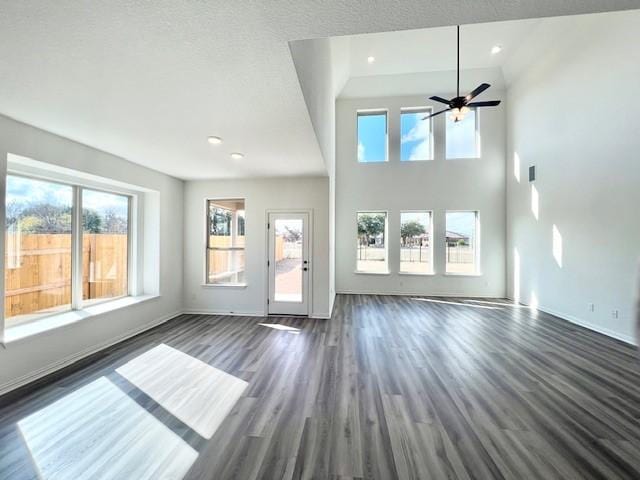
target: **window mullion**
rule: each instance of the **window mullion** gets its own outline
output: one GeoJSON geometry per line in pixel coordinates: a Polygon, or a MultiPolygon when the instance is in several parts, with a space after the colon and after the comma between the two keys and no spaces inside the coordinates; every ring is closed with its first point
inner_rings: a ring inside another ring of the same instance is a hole
{"type": "Polygon", "coordinates": [[[71,264],[72,272],[71,278],[72,296],[72,309],[75,310],[81,309],[82,305],[82,298],[83,252],[82,229],[82,188],[74,185],[73,190],[72,225],[72,260],[71,264]]]}

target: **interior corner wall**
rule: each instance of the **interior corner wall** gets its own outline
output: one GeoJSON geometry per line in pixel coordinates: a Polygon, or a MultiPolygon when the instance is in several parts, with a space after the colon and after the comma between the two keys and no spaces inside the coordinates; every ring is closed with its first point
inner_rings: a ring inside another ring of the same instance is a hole
{"type": "MultiPolygon", "coordinates": [[[[455,296],[500,297],[505,296],[505,142],[504,107],[482,109],[479,116],[482,151],[481,158],[445,160],[444,114],[434,119],[434,161],[400,161],[400,109],[404,107],[429,106],[440,108],[426,99],[426,95],[420,96],[371,98],[367,99],[339,99],[337,103],[336,212],[336,286],[338,293],[404,294],[455,296]],[[445,214],[447,210],[476,210],[480,212],[481,233],[480,238],[480,261],[482,276],[445,275],[445,214]],[[434,275],[398,275],[400,259],[400,214],[401,210],[432,210],[434,225],[434,275]],[[357,211],[388,210],[388,237],[389,275],[355,273],[356,267],[357,211]],[[377,163],[357,163],[357,111],[362,109],[388,109],[389,161],[377,163]]],[[[503,98],[503,92],[492,89],[490,98],[503,98]]]]}
{"type": "MultiPolygon", "coordinates": [[[[0,115],[0,170],[4,178],[8,153],[22,156],[70,169],[135,185],[159,192],[160,234],[159,297],[133,305],[90,317],[84,320],[9,343],[0,348],[0,392],[8,391],[76,360],[86,355],[168,319],[182,311],[182,273],[183,229],[182,219],[183,181],[130,162],[123,159],[5,117],[0,115]]],[[[1,195],[4,201],[4,188],[1,195]]]]}
{"type": "Polygon", "coordinates": [[[327,240],[329,236],[329,177],[284,177],[282,178],[233,179],[198,181],[188,181],[185,185],[184,217],[186,234],[184,246],[184,302],[186,311],[200,313],[232,314],[261,316],[266,314],[267,284],[267,210],[294,211],[310,208],[313,212],[313,238],[311,263],[312,279],[312,295],[311,316],[325,318],[329,316],[329,248],[327,240]],[[205,274],[206,200],[217,198],[245,198],[245,263],[246,287],[204,285],[205,274]]]}
{"type": "Polygon", "coordinates": [[[640,157],[640,120],[640,97],[635,93],[640,71],[640,13],[634,11],[600,15],[597,19],[577,18],[572,32],[563,32],[547,55],[538,55],[512,83],[509,89],[507,106],[508,150],[507,194],[508,294],[513,298],[582,325],[628,342],[634,342],[634,301],[640,251],[640,157]],[[532,190],[535,186],[538,199],[538,219],[532,210],[532,190]],[[527,173],[529,166],[536,166],[536,181],[529,184],[527,173]]]}

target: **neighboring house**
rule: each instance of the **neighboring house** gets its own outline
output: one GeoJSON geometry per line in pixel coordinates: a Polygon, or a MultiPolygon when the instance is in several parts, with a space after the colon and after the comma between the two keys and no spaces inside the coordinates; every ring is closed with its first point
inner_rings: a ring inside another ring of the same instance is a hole
{"type": "Polygon", "coordinates": [[[453,247],[458,245],[461,241],[465,244],[469,244],[469,236],[465,236],[465,235],[450,231],[446,231],[446,242],[448,246],[453,247]]]}

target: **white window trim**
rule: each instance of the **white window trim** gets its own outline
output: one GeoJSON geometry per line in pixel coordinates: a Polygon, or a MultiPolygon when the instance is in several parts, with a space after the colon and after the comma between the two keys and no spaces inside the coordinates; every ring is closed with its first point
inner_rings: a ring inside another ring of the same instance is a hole
{"type": "Polygon", "coordinates": [[[237,196],[213,197],[205,197],[204,202],[204,251],[205,257],[202,281],[201,286],[205,288],[246,288],[248,285],[247,281],[246,258],[246,236],[247,238],[246,223],[247,201],[243,195],[237,196]],[[241,200],[244,202],[245,220],[245,246],[241,249],[245,251],[245,282],[211,283],[208,278],[209,264],[209,201],[234,201],[241,200]]]}
{"type": "Polygon", "coordinates": [[[364,214],[375,213],[385,213],[385,256],[386,270],[381,272],[374,272],[363,270],[358,270],[357,266],[358,264],[358,259],[356,254],[355,259],[355,266],[354,273],[358,274],[371,275],[390,275],[391,273],[389,266],[389,238],[388,234],[389,226],[389,210],[372,209],[370,210],[360,210],[356,211],[355,219],[356,233],[356,239],[358,239],[358,232],[357,228],[358,222],[358,215],[362,213],[364,214]]]}
{"type": "MultiPolygon", "coordinates": [[[[3,345],[70,324],[83,319],[159,297],[159,293],[142,294],[142,281],[139,277],[139,242],[141,238],[138,234],[139,222],[142,211],[142,203],[139,198],[143,191],[125,187],[121,182],[89,175],[97,180],[88,178],[80,171],[75,176],[72,170],[8,153],[6,174],[71,186],[73,190],[72,220],[72,288],[71,309],[45,314],[24,323],[7,327],[4,314],[4,290],[0,310],[0,344],[3,345]],[[127,295],[102,299],[83,303],[81,281],[82,275],[82,262],[77,260],[82,250],[82,236],[77,233],[81,232],[82,218],[81,193],[83,188],[129,197],[128,242],[128,264],[127,295]],[[76,203],[79,196],[80,202],[76,203]]],[[[5,266],[1,258],[3,275],[5,266]]]]}
{"type": "Polygon", "coordinates": [[[481,136],[480,131],[480,108],[474,108],[472,109],[475,113],[475,131],[476,153],[475,157],[448,157],[447,154],[446,144],[447,132],[447,119],[448,111],[443,115],[444,119],[444,154],[445,160],[450,160],[454,161],[459,160],[477,160],[482,158],[481,136]]]}
{"type": "Polygon", "coordinates": [[[374,108],[370,109],[358,109],[356,112],[356,116],[355,155],[356,163],[360,165],[388,164],[390,162],[389,141],[389,110],[385,108],[374,108]],[[362,162],[358,160],[359,129],[358,124],[358,120],[360,116],[377,115],[382,115],[383,113],[385,117],[385,159],[381,161],[362,162]]]}
{"type": "Polygon", "coordinates": [[[400,115],[399,120],[400,124],[399,147],[399,159],[400,163],[405,163],[409,164],[415,162],[426,162],[435,160],[434,137],[434,117],[429,117],[429,143],[430,149],[429,154],[429,158],[424,159],[404,160],[402,158],[402,135],[401,131],[402,125],[402,114],[420,113],[424,113],[428,115],[432,115],[434,108],[431,106],[422,106],[418,107],[402,107],[400,110],[400,115]]]}
{"type": "Polygon", "coordinates": [[[421,276],[430,276],[435,275],[434,254],[435,245],[433,232],[434,232],[434,210],[400,210],[400,234],[402,226],[402,213],[428,213],[429,215],[430,223],[428,227],[428,231],[430,236],[431,247],[430,250],[429,267],[431,269],[427,272],[408,272],[402,270],[402,254],[401,252],[402,246],[400,246],[400,257],[398,273],[402,275],[421,276]]]}
{"type": "Polygon", "coordinates": [[[445,222],[444,239],[446,244],[446,234],[447,230],[446,217],[447,213],[466,213],[470,212],[475,213],[475,230],[476,234],[474,258],[475,271],[471,273],[467,273],[447,272],[446,269],[447,262],[446,261],[446,247],[445,250],[445,263],[444,261],[445,269],[444,276],[471,277],[479,277],[483,275],[481,264],[481,254],[480,250],[481,244],[481,233],[480,210],[469,210],[462,209],[458,210],[445,210],[445,222]]]}

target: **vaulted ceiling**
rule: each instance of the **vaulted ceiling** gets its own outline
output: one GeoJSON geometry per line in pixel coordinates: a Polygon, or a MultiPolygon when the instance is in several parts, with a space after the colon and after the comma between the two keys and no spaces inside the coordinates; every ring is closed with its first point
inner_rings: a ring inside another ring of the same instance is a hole
{"type": "MultiPolygon", "coordinates": [[[[288,0],[244,2],[240,1],[105,0],[92,2],[72,1],[23,0],[19,2],[2,1],[0,8],[0,113],[175,176],[186,179],[325,174],[326,170],[287,43],[292,40],[431,27],[640,7],[638,0],[562,0],[547,2],[527,2],[508,0],[435,0],[338,1],[288,0]],[[208,135],[218,135],[225,141],[216,147],[207,143],[208,135]],[[244,152],[243,160],[230,159],[230,152],[244,152]]],[[[402,68],[402,59],[389,58],[389,62],[377,64],[375,68],[402,68]]],[[[356,60],[368,47],[355,42],[356,60]]],[[[367,65],[351,65],[352,70],[366,72],[367,65]]],[[[448,53],[441,58],[442,67],[450,62],[448,53]]],[[[414,46],[413,55],[421,53],[421,45],[414,46]]]]}

